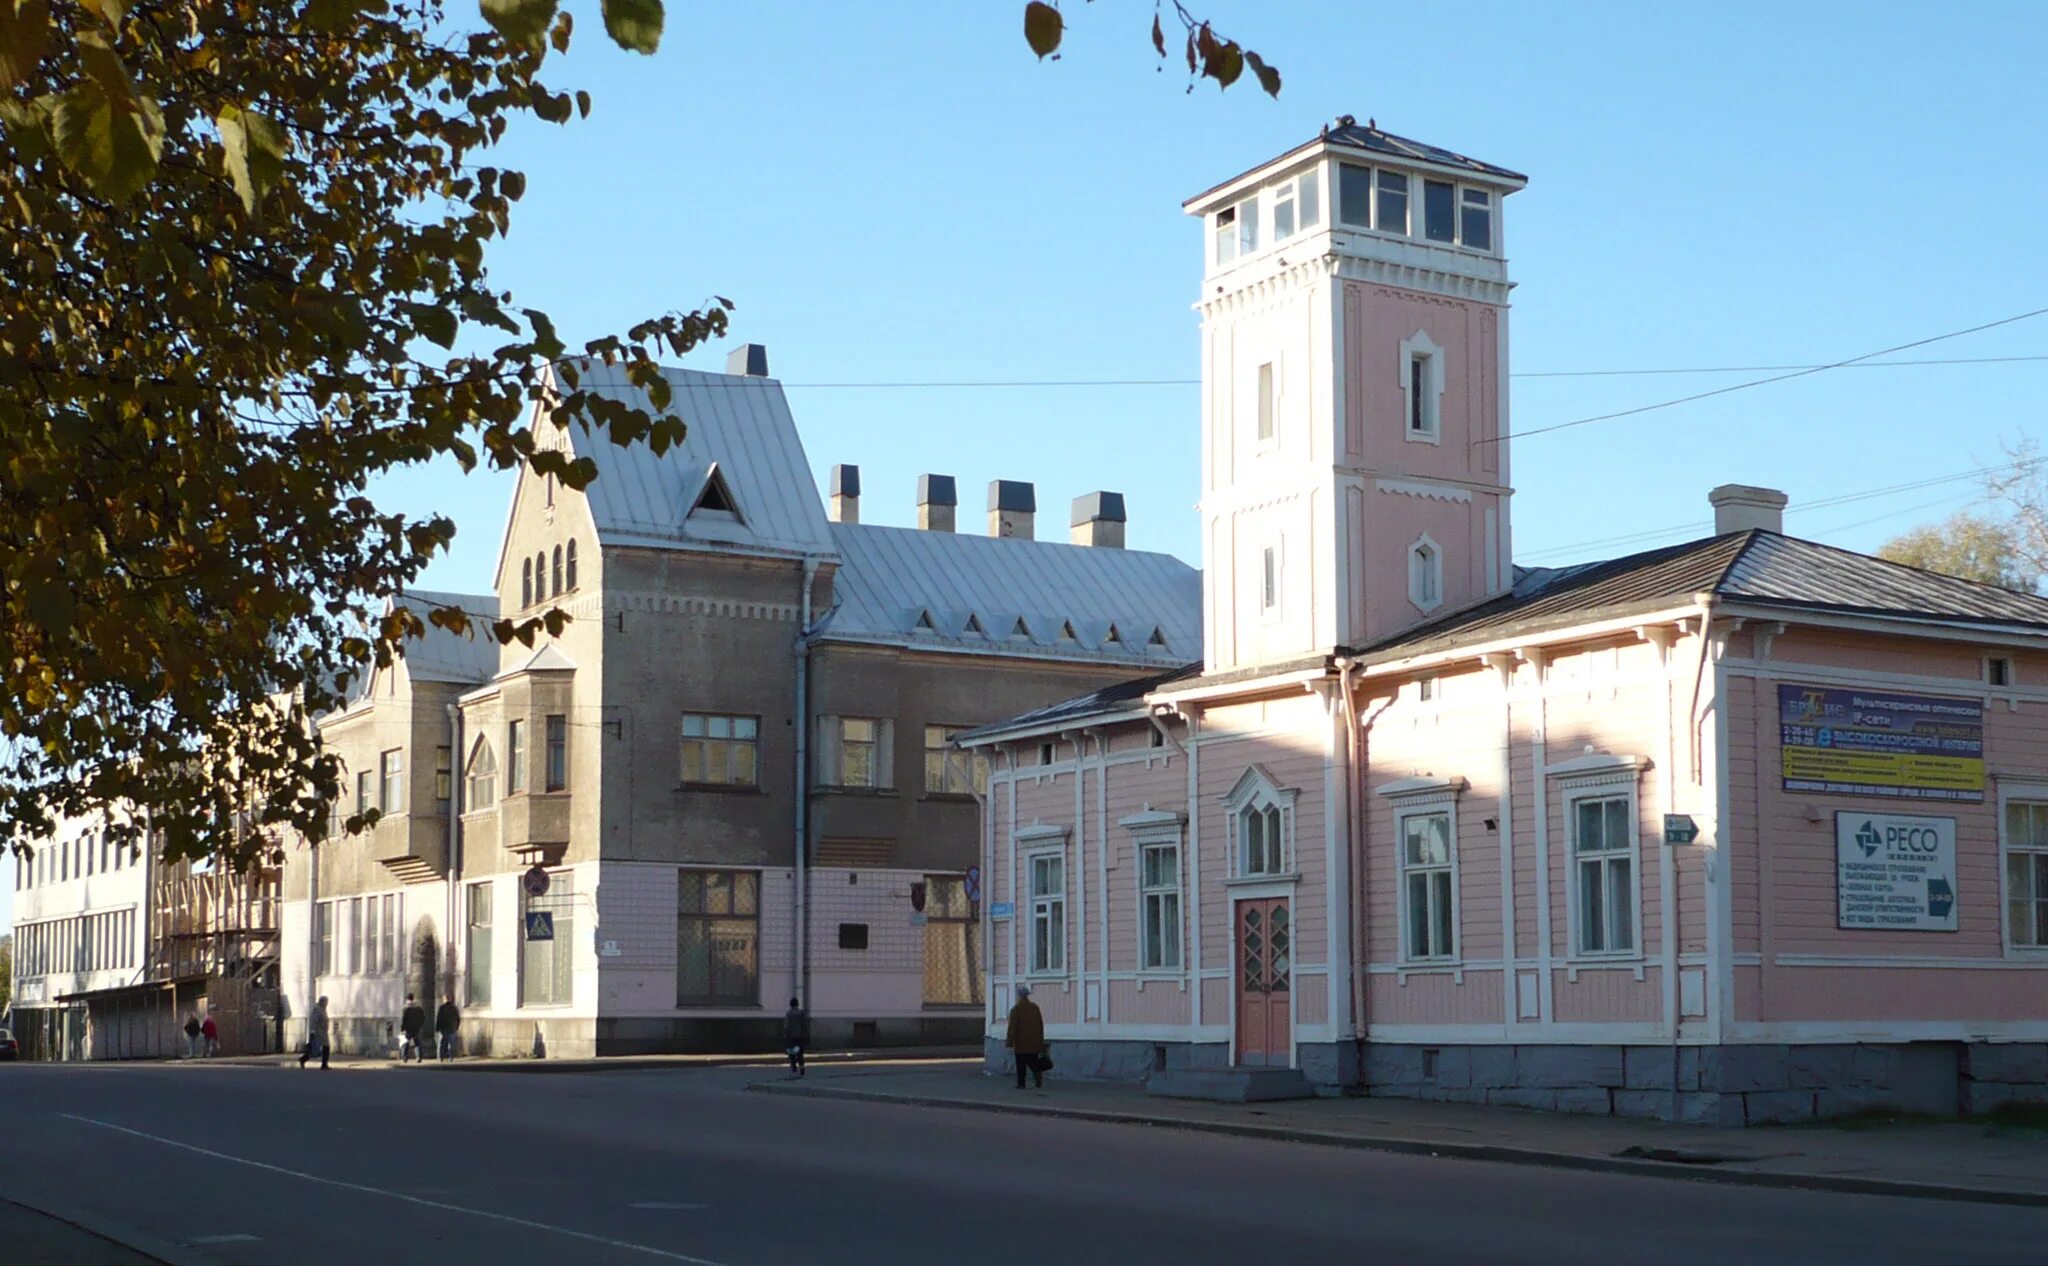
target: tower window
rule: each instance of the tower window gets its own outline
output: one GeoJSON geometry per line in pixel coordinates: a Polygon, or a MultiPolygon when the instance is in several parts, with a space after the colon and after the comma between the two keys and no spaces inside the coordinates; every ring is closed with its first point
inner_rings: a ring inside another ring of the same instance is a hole
{"type": "Polygon", "coordinates": [[[1486,252],[1492,249],[1491,231],[1492,221],[1491,195],[1485,190],[1466,188],[1461,191],[1461,243],[1469,248],[1486,252]]]}
{"type": "Polygon", "coordinates": [[[1236,208],[1236,220],[1238,231],[1237,251],[1241,255],[1248,255],[1258,249],[1258,203],[1255,197],[1239,203],[1236,208]]]}
{"type": "Polygon", "coordinates": [[[1304,230],[1318,226],[1321,222],[1320,209],[1320,178],[1318,169],[1311,169],[1300,176],[1298,182],[1298,215],[1300,227],[1304,230]]]}
{"type": "Polygon", "coordinates": [[[2012,660],[2007,657],[1988,657],[1985,662],[1987,684],[1996,687],[2005,687],[2013,684],[2012,660]]]}
{"type": "Polygon", "coordinates": [[[1455,186],[1448,182],[1424,181],[1424,234],[1429,240],[1448,243],[1455,240],[1454,200],[1455,186]]]}
{"type": "Polygon", "coordinates": [[[1442,568],[1440,551],[1433,541],[1426,536],[1411,546],[1409,554],[1409,577],[1411,602],[1425,612],[1441,604],[1442,568]]]}
{"type": "Polygon", "coordinates": [[[1257,372],[1257,423],[1256,438],[1262,444],[1270,442],[1275,438],[1275,415],[1276,411],[1274,366],[1270,361],[1259,365],[1257,372]]]}
{"type": "Polygon", "coordinates": [[[1262,610],[1270,613],[1278,608],[1278,553],[1276,547],[1268,546],[1262,551],[1262,610]]]}
{"type": "Polygon", "coordinates": [[[1426,403],[1426,387],[1428,375],[1428,357],[1417,355],[1410,357],[1409,364],[1410,377],[1409,388],[1409,428],[1411,432],[1425,433],[1432,429],[1428,423],[1426,403]]]}
{"type": "Polygon", "coordinates": [[[1215,258],[1217,263],[1227,263],[1235,258],[1237,251],[1237,233],[1236,220],[1238,212],[1236,207],[1226,207],[1215,214],[1215,258]]]}
{"type": "Polygon", "coordinates": [[[1367,167],[1341,162],[1338,166],[1338,197],[1337,218],[1342,224],[1365,228],[1372,227],[1372,170],[1367,167]]]}
{"type": "Polygon", "coordinates": [[[1374,214],[1373,227],[1378,230],[1405,235],[1409,233],[1409,179],[1405,174],[1381,170],[1377,174],[1377,199],[1374,214]]]}
{"type": "Polygon", "coordinates": [[[1402,341],[1397,362],[1404,408],[1403,429],[1407,440],[1434,443],[1440,442],[1441,420],[1441,402],[1445,378],[1443,352],[1423,330],[1402,341]]]}
{"type": "Polygon", "coordinates": [[[1277,187],[1274,193],[1273,214],[1273,234],[1275,242],[1283,241],[1296,231],[1296,190],[1293,182],[1277,187]]]}

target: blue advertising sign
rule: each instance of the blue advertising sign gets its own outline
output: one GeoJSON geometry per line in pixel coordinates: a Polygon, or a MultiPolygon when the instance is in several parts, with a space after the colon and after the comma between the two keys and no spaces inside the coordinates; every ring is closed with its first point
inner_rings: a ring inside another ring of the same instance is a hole
{"type": "Polygon", "coordinates": [[[1982,701],[1876,691],[1782,684],[1778,687],[1782,777],[1784,790],[1981,803],[1985,792],[1982,701]]]}

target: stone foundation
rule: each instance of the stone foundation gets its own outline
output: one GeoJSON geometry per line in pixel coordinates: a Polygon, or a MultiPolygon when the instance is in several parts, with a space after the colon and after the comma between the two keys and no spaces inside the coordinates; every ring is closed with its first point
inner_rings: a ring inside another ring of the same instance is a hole
{"type": "MultiPolygon", "coordinates": [[[[1056,1076],[1075,1079],[1142,1083],[1156,1070],[1222,1070],[1231,1067],[1227,1043],[1145,1042],[1091,1039],[1053,1039],[1051,1044],[1056,1076]]],[[[1319,1096],[1349,1094],[1359,1081],[1356,1043],[1301,1044],[1296,1050],[1299,1069],[1319,1096]]],[[[997,1038],[984,1038],[984,1071],[991,1075],[1012,1076],[1015,1067],[1010,1053],[997,1038]]]]}
{"type": "Polygon", "coordinates": [[[2007,1104],[2048,1102],[2048,1044],[1908,1043],[1681,1047],[1675,1057],[1669,1046],[1424,1046],[1368,1044],[1364,1052],[1364,1087],[1370,1095],[1668,1119],[1673,1112],[1675,1063],[1677,1119],[1690,1123],[1726,1126],[1763,1125],[1822,1119],[1868,1110],[1906,1111],[1944,1116],[1985,1112],[2007,1104]]]}

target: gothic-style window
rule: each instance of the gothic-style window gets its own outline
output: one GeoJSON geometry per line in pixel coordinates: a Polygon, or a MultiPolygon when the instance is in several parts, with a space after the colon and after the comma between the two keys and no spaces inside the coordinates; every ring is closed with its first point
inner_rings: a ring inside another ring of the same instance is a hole
{"type": "Polygon", "coordinates": [[[532,605],[533,600],[533,565],[531,559],[523,559],[521,573],[521,608],[532,605]]]}
{"type": "Polygon", "coordinates": [[[577,541],[572,537],[566,544],[566,587],[573,592],[578,586],[578,560],[577,541]]]}

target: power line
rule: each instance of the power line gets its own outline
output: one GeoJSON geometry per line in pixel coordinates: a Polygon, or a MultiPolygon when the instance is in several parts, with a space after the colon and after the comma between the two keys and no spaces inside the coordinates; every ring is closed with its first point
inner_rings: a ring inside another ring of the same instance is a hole
{"type": "Polygon", "coordinates": [[[2048,314],[2048,308],[2040,308],[2025,313],[1921,339],[1814,367],[1769,376],[1664,401],[1514,432],[1505,438],[1523,438],[1651,412],[1849,366],[1895,353],[1992,329],[2048,314]]]}
{"type": "MultiPolygon", "coordinates": [[[[1510,372],[1510,379],[1543,379],[1698,375],[1753,372],[1816,371],[1832,368],[1874,369],[2048,362],[2048,354],[1984,357],[1928,358],[1893,361],[1862,361],[1807,364],[1667,367],[1510,372]]],[[[824,390],[855,389],[1001,389],[1198,386],[1200,378],[1107,378],[1101,379],[915,380],[888,380],[817,382],[783,382],[785,389],[824,390]]]]}

